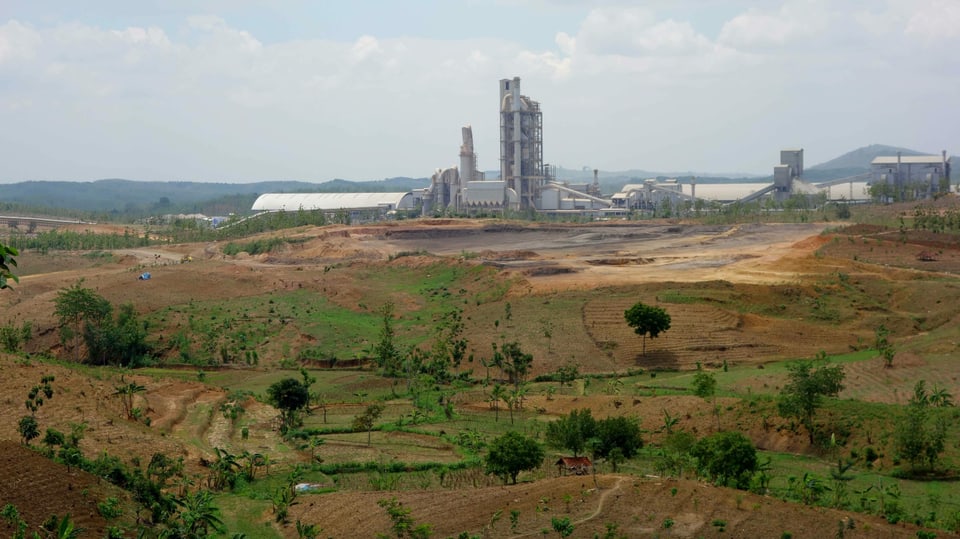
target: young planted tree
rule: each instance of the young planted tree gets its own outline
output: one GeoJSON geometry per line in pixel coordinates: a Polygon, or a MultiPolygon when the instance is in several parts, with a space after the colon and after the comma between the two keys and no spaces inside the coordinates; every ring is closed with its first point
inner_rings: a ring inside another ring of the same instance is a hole
{"type": "Polygon", "coordinates": [[[381,403],[376,403],[368,406],[363,413],[355,417],[352,424],[354,430],[359,432],[366,431],[368,435],[368,446],[371,446],[371,434],[376,422],[383,413],[385,406],[381,403]]]}
{"type": "Polygon", "coordinates": [[[888,340],[889,331],[882,323],[875,331],[875,347],[877,351],[884,360],[885,367],[890,368],[892,367],[896,352],[893,346],[888,340]]]}
{"type": "Polygon", "coordinates": [[[393,377],[401,376],[402,364],[402,355],[395,342],[394,314],[395,310],[395,306],[392,301],[388,301],[377,311],[381,316],[382,326],[381,324],[380,339],[374,349],[374,354],[377,365],[384,376],[393,377]]]}
{"type": "Polygon", "coordinates": [[[716,403],[716,396],[717,384],[716,377],[711,373],[707,373],[699,368],[693,379],[693,392],[699,397],[705,400],[711,400],[713,411],[717,421],[717,431],[721,431],[720,422],[720,409],[716,403]]]}
{"type": "Polygon", "coordinates": [[[535,440],[513,431],[509,431],[491,442],[485,461],[487,472],[502,477],[505,483],[508,480],[515,485],[520,471],[536,469],[541,465],[545,454],[539,443],[535,440]]]}
{"type": "Polygon", "coordinates": [[[572,535],[575,528],[574,524],[570,520],[570,518],[565,516],[561,518],[555,517],[551,518],[551,524],[553,529],[561,539],[564,539],[572,535]]]}
{"type": "Polygon", "coordinates": [[[575,381],[579,374],[578,366],[574,363],[571,362],[557,368],[557,376],[560,387],[562,389],[564,385],[570,385],[575,381]]]}
{"type": "Polygon", "coordinates": [[[446,383],[450,382],[453,376],[452,370],[458,369],[465,358],[468,342],[463,336],[465,326],[461,310],[456,308],[444,313],[435,319],[435,330],[433,343],[428,354],[429,358],[426,365],[426,372],[438,381],[446,383]]]}
{"type": "MultiPolygon", "coordinates": [[[[397,539],[428,539],[431,534],[431,527],[427,524],[417,524],[411,515],[410,509],[403,506],[403,504],[395,498],[389,499],[382,499],[377,502],[379,506],[385,509],[392,523],[392,530],[397,539]]],[[[378,534],[377,539],[389,539],[390,536],[385,534],[378,534]]]]}
{"type": "Polygon", "coordinates": [[[671,317],[663,308],[647,305],[641,302],[640,301],[625,311],[624,316],[628,325],[634,329],[635,333],[643,337],[642,353],[645,357],[645,341],[648,334],[652,338],[656,338],[661,333],[670,329],[671,321],[671,317]]]}
{"type": "Polygon", "coordinates": [[[920,469],[933,470],[946,447],[947,421],[943,414],[938,414],[932,409],[938,406],[951,406],[950,399],[931,399],[931,395],[926,389],[924,380],[920,380],[916,384],[904,417],[899,423],[896,432],[897,447],[901,456],[911,463],[911,467],[916,471],[920,469]]]}
{"type": "Polygon", "coordinates": [[[502,367],[510,382],[514,385],[515,389],[519,389],[529,373],[533,360],[533,355],[523,352],[517,341],[507,342],[502,344],[499,352],[502,356],[502,367]]]}
{"type": "Polygon", "coordinates": [[[31,441],[39,436],[39,425],[35,417],[31,415],[27,415],[22,417],[19,421],[18,426],[18,432],[21,437],[22,445],[29,445],[31,441]]]}
{"type": "MultiPolygon", "coordinates": [[[[814,367],[814,363],[809,361],[802,361],[787,366],[789,378],[788,382],[781,391],[778,409],[781,415],[785,417],[798,419],[807,428],[810,444],[814,443],[815,435],[815,424],[814,420],[817,409],[821,407],[825,396],[837,396],[843,388],[843,381],[845,374],[842,366],[823,364],[819,367],[814,367]]],[[[825,359],[825,354],[821,353],[817,355],[820,360],[825,359]]]]}
{"type": "Polygon", "coordinates": [[[44,403],[46,399],[52,398],[54,394],[52,384],[55,380],[54,375],[45,375],[41,377],[40,383],[32,387],[29,391],[25,402],[25,406],[31,415],[22,417],[18,423],[18,431],[24,445],[29,445],[30,441],[39,436],[39,424],[36,418],[37,412],[44,403]]]}

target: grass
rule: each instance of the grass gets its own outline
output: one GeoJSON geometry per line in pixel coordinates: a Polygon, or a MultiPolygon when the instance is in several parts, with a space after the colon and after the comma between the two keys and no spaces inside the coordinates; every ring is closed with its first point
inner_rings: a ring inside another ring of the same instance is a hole
{"type": "Polygon", "coordinates": [[[220,509],[220,518],[232,535],[237,534],[244,534],[248,537],[254,537],[266,539],[279,539],[283,537],[270,522],[259,522],[249,518],[255,515],[261,515],[270,511],[271,503],[264,499],[252,499],[248,497],[231,494],[220,494],[215,499],[215,503],[220,509]]]}
{"type": "MultiPolygon", "coordinates": [[[[846,482],[847,498],[846,507],[858,511],[875,512],[879,510],[880,492],[884,486],[897,485],[900,493],[898,499],[888,495],[887,501],[896,500],[902,506],[905,520],[927,522],[931,512],[937,513],[936,521],[929,524],[938,527],[949,526],[948,518],[960,510],[960,490],[956,489],[956,482],[942,481],[910,481],[893,479],[887,474],[856,466],[845,474],[852,478],[846,482]],[[931,506],[936,505],[937,511],[931,506]]],[[[763,458],[770,458],[772,479],[770,485],[773,496],[789,497],[789,477],[801,478],[805,473],[813,474],[831,489],[835,489],[837,484],[830,476],[831,468],[836,468],[835,463],[813,457],[763,451],[763,458]]],[[[830,505],[834,491],[826,491],[820,504],[830,505]]]]}

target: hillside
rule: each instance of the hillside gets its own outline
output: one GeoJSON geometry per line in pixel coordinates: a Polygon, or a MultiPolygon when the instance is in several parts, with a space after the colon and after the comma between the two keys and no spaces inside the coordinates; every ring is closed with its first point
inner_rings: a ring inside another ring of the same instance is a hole
{"type": "MultiPolygon", "coordinates": [[[[957,321],[960,317],[960,242],[955,234],[876,225],[841,228],[836,221],[777,223],[750,216],[744,223],[612,222],[576,225],[487,220],[429,219],[347,226],[304,227],[223,242],[158,245],[92,253],[26,251],[18,255],[20,282],[0,293],[0,325],[12,329],[29,320],[31,337],[1,357],[0,439],[18,445],[24,399],[43,376],[55,376],[52,394],[35,415],[41,432],[31,445],[43,452],[46,429],[82,432],[79,448],[88,459],[110,455],[126,466],[146,470],[159,453],[184,464],[166,483],[170,496],[212,489],[224,524],[251,537],[299,537],[296,520],[322,527],[321,537],[366,537],[389,532],[390,522],[379,501],[395,498],[441,538],[465,532],[488,537],[535,537],[566,517],[575,528],[571,538],[592,537],[614,528],[627,537],[826,537],[917,537],[918,523],[948,538],[960,511],[960,495],[950,481],[901,479],[906,466],[897,455],[896,424],[918,380],[958,396],[957,321]],[[59,291],[75,285],[88,287],[113,305],[132,304],[154,350],[143,369],[79,365],[54,312],[59,291]],[[544,444],[547,423],[582,408],[598,419],[623,417],[638,422],[644,444],[638,456],[618,464],[602,459],[597,476],[559,476],[554,463],[567,450],[544,444]],[[750,492],[714,486],[686,459],[677,471],[663,464],[673,430],[701,439],[720,430],[741,433],[761,451],[765,479],[750,492]],[[369,359],[383,332],[385,303],[393,304],[392,329],[399,349],[439,350],[449,337],[437,332],[459,318],[466,351],[452,384],[429,377],[381,377],[369,359]],[[823,352],[846,371],[839,399],[825,398],[811,444],[806,427],[778,412],[777,394],[788,382],[790,362],[823,352]],[[540,467],[521,473],[519,485],[506,486],[480,466],[492,440],[512,429],[531,437],[547,449],[540,467]],[[267,402],[267,388],[285,378],[312,379],[314,398],[297,437],[280,437],[276,409],[267,402]],[[492,394],[514,386],[492,361],[493,345],[514,342],[532,358],[521,401],[492,394]],[[671,329],[644,342],[623,321],[623,311],[638,300],[664,308],[672,317],[671,329]],[[690,391],[699,368],[716,378],[716,400],[702,398],[690,391]],[[872,346],[881,325],[896,349],[887,367],[872,346]],[[283,521],[277,499],[299,481],[316,491],[298,493],[283,521]],[[371,430],[357,428],[356,419],[372,406],[382,406],[371,430]],[[569,364],[578,367],[575,381],[559,385],[555,373],[569,364]],[[831,479],[841,457],[851,463],[846,484],[831,479]],[[131,384],[141,387],[126,410],[121,390],[131,384]],[[248,473],[232,487],[221,480],[229,473],[248,473]]],[[[3,465],[7,483],[47,476],[43,492],[58,499],[42,511],[74,511],[120,495],[83,487],[93,481],[26,451],[10,449],[3,465]]],[[[873,223],[913,214],[906,204],[853,209],[873,223]]],[[[950,422],[941,465],[951,471],[960,458],[956,424],[950,422]]],[[[124,497],[126,521],[83,516],[92,529],[124,522],[147,515],[124,497]]],[[[937,215],[960,210],[955,196],[936,200],[937,215]]],[[[31,494],[18,491],[8,499],[29,506],[31,494]]],[[[44,515],[29,513],[31,527],[44,515]]]]}
{"type": "Polygon", "coordinates": [[[905,148],[878,144],[873,144],[868,146],[862,147],[846,153],[828,161],[809,167],[805,167],[805,170],[827,171],[837,169],[842,169],[850,171],[859,171],[864,172],[869,171],[872,160],[879,156],[895,156],[899,151],[903,156],[926,155],[925,153],[905,148]]]}

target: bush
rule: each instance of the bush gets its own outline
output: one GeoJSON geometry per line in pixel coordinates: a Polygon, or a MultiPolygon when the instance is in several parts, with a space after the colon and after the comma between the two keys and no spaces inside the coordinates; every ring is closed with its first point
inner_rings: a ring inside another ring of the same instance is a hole
{"type": "Polygon", "coordinates": [[[697,460],[697,468],[698,474],[708,477],[718,485],[731,485],[741,489],[746,489],[749,485],[751,477],[758,467],[756,452],[752,442],[739,432],[722,432],[700,440],[693,447],[689,453],[697,460]]]}

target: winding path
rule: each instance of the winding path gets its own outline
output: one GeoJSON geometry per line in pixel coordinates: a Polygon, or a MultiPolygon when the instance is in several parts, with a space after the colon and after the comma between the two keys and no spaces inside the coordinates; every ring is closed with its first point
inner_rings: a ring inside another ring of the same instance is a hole
{"type": "MultiPolygon", "coordinates": [[[[598,517],[603,511],[607,499],[615,492],[620,492],[622,483],[628,479],[623,476],[618,476],[616,484],[612,487],[603,491],[600,496],[598,501],[597,508],[589,515],[570,522],[575,526],[585,523],[598,517]]],[[[514,535],[515,538],[538,536],[542,535],[541,530],[537,530],[521,534],[514,535]]]]}

